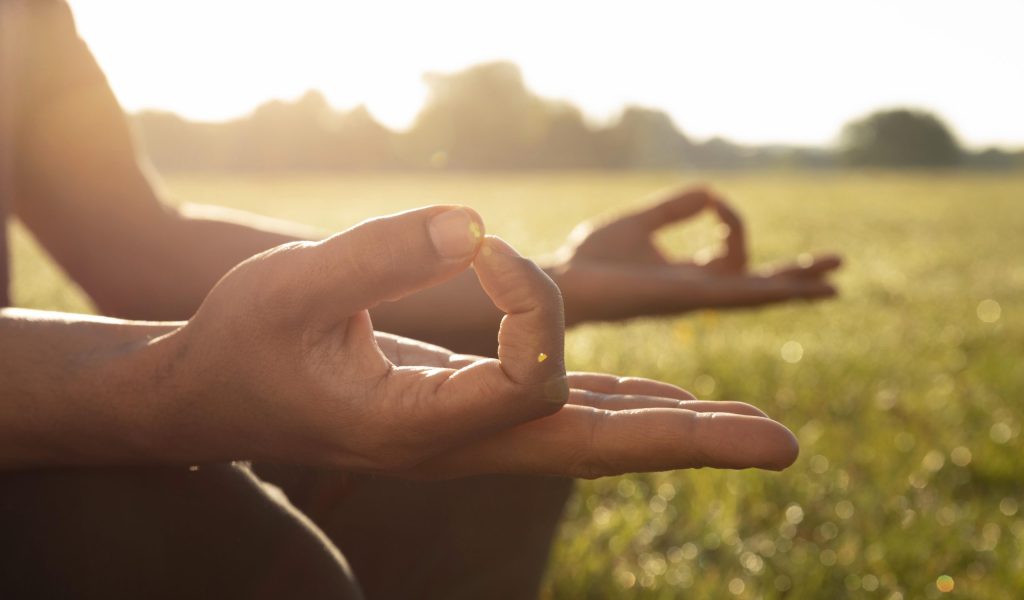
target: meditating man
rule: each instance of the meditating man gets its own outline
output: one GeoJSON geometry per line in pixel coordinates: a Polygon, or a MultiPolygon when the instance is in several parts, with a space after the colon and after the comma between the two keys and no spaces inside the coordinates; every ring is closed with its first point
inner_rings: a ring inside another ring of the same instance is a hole
{"type": "MultiPolygon", "coordinates": [[[[554,529],[574,478],[695,467],[784,469],[796,458],[797,445],[789,430],[746,403],[701,401],[669,383],[565,371],[562,341],[566,324],[720,306],[747,306],[835,294],[823,277],[839,264],[833,256],[764,273],[748,272],[741,223],[726,203],[704,190],[689,190],[607,224],[579,227],[557,262],[542,269],[484,230],[482,219],[467,206],[432,206],[375,219],[320,240],[297,227],[258,219],[212,217],[163,205],[140,163],[121,110],[60,0],[0,0],[0,215],[16,216],[91,299],[102,317],[5,308],[0,318],[0,597],[367,597],[525,598],[536,594],[554,529]],[[657,228],[707,209],[719,214],[731,229],[723,254],[707,263],[672,263],[655,248],[650,237],[657,228]]],[[[5,229],[0,226],[0,307],[9,306],[5,229]]]]}

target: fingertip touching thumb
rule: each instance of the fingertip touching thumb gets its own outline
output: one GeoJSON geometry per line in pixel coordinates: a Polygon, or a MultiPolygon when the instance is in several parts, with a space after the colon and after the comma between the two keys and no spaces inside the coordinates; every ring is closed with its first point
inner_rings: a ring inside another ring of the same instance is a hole
{"type": "Polygon", "coordinates": [[[557,285],[532,261],[521,256],[508,244],[499,238],[488,235],[475,263],[477,276],[484,290],[499,309],[505,313],[498,337],[498,356],[504,371],[514,383],[541,386],[541,397],[560,405],[565,402],[568,392],[565,374],[564,351],[564,314],[561,294],[557,285]]]}
{"type": "Polygon", "coordinates": [[[428,224],[429,235],[435,250],[440,257],[448,259],[454,259],[471,258],[479,248],[483,237],[484,230],[482,221],[476,212],[464,207],[455,207],[437,214],[431,217],[428,224]]]}

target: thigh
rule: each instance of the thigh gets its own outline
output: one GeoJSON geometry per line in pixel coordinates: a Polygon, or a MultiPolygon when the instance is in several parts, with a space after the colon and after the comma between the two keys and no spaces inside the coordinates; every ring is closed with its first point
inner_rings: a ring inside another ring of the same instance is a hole
{"type": "Polygon", "coordinates": [[[183,597],[316,598],[360,598],[346,563],[332,545],[296,510],[271,495],[245,467],[238,465],[212,465],[193,470],[185,468],[118,468],[39,470],[0,473],[0,598],[179,598],[183,597]]]}
{"type": "Polygon", "coordinates": [[[350,561],[368,597],[375,600],[394,598],[536,598],[546,565],[550,548],[565,503],[572,489],[572,479],[522,476],[481,476],[441,482],[414,482],[385,477],[352,476],[324,470],[258,466],[254,467],[259,475],[281,486],[301,510],[309,510],[319,525],[350,561]]]}

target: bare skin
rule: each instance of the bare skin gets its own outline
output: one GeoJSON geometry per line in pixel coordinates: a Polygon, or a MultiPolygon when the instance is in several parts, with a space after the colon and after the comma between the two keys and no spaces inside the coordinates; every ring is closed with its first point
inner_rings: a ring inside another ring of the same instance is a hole
{"type": "Polygon", "coordinates": [[[838,256],[826,255],[753,271],[749,269],[745,228],[739,215],[725,200],[705,188],[692,188],[672,193],[661,201],[605,223],[583,223],[574,230],[562,251],[556,277],[566,297],[566,311],[580,321],[620,319],[653,314],[673,314],[703,308],[751,307],[795,300],[811,300],[832,297],[837,291],[825,278],[842,264],[838,256]],[[712,258],[702,263],[695,260],[673,261],[655,244],[653,236],[662,227],[694,217],[702,211],[712,211],[729,231],[722,246],[712,258]]]}
{"type": "Polygon", "coordinates": [[[797,442],[787,429],[746,404],[700,402],[668,384],[592,374],[565,374],[563,351],[564,320],[559,290],[540,269],[497,238],[479,236],[483,225],[471,210],[455,207],[431,207],[369,221],[326,240],[282,245],[239,264],[213,288],[195,315],[186,323],[140,323],[51,317],[41,312],[7,310],[0,321],[5,356],[25,355],[2,373],[0,385],[14,401],[0,405],[0,455],[6,467],[34,467],[58,464],[189,463],[238,459],[330,465],[358,471],[397,473],[409,477],[442,478],[480,473],[537,473],[592,477],[628,472],[700,467],[782,469],[796,460],[797,442]],[[503,313],[496,360],[454,356],[414,341],[374,333],[367,310],[374,305],[438,283],[467,269],[472,264],[489,298],[503,313]],[[68,357],[63,364],[43,360],[47,372],[32,366],[45,354],[68,357]],[[384,252],[381,239],[395,240],[384,252]]]}
{"type": "MultiPolygon", "coordinates": [[[[95,303],[102,314],[130,319],[177,320],[190,318],[220,276],[248,257],[283,243],[321,237],[310,228],[239,213],[220,214],[197,207],[174,208],[162,202],[149,174],[140,167],[133,141],[117,102],[106,86],[86,87],[37,109],[20,153],[27,165],[15,208],[18,217],[95,303]]],[[[565,295],[567,324],[659,314],[677,314],[701,308],[742,307],[833,296],[836,291],[824,279],[840,264],[837,256],[825,256],[803,265],[794,262],[775,270],[747,270],[745,230],[738,214],[722,199],[700,188],[671,191],[664,199],[605,223],[584,223],[577,227],[555,261],[542,267],[565,295]],[[730,229],[720,256],[706,264],[670,262],[654,244],[653,235],[659,229],[711,209],[730,229]]],[[[376,307],[372,312],[376,326],[385,331],[478,354],[493,353],[493,333],[501,317],[471,272],[463,272],[434,287],[376,307]]]]}
{"type": "MultiPolygon", "coordinates": [[[[796,455],[792,437],[782,427],[739,405],[718,405],[716,414],[663,404],[680,393],[631,381],[611,387],[603,376],[570,380],[586,393],[569,392],[564,410],[522,380],[503,381],[496,374],[533,373],[538,368],[521,357],[463,367],[452,373],[405,364],[393,370],[372,343],[366,309],[380,330],[477,354],[492,355],[498,322],[517,305],[487,283],[488,257],[472,253],[397,291],[344,303],[347,294],[371,281],[354,256],[438,258],[401,249],[409,241],[391,234],[344,244],[360,227],[320,243],[298,241],[316,235],[298,226],[252,218],[203,215],[166,206],[138,159],[127,123],[109,88],[102,82],[77,88],[34,109],[17,148],[20,165],[15,214],[104,313],[131,321],[7,311],[0,318],[0,392],[0,464],[10,466],[197,461],[264,457],[285,462],[309,460],[363,469],[408,470],[413,467],[438,476],[475,472],[555,472],[583,475],[701,465],[783,467],[796,455]],[[344,412],[344,428],[323,413],[323,403],[333,397],[332,406],[383,407],[411,389],[420,413],[384,412],[365,430],[344,412]],[[303,355],[303,332],[317,324],[325,331],[351,331],[349,347],[332,338],[315,358],[342,382],[289,361],[303,355]],[[435,384],[462,399],[476,399],[480,411],[453,419],[440,398],[421,391],[435,384]],[[746,446],[719,446],[722,455],[709,453],[706,437],[682,435],[696,424],[730,432],[717,438],[746,446]],[[614,395],[599,408],[586,405],[596,394],[614,395]],[[456,427],[436,445],[422,445],[447,427],[456,427]],[[549,455],[523,451],[528,447],[563,456],[545,467],[549,455]],[[323,257],[337,246],[351,248],[352,256],[339,252],[323,257]],[[765,434],[766,448],[749,443],[765,434]],[[391,418],[403,427],[382,429],[391,418]],[[366,430],[383,437],[366,442],[366,430]],[[311,308],[296,314],[295,303],[311,308]]],[[[681,312],[701,307],[742,306],[832,294],[823,277],[838,263],[834,258],[769,274],[748,274],[736,248],[745,244],[738,219],[721,200],[695,199],[692,191],[599,227],[585,226],[568,242],[561,260],[543,270],[517,262],[532,282],[533,304],[569,323],[681,312]],[[717,210],[732,230],[724,260],[705,265],[668,263],[650,241],[655,229],[710,207],[717,210]],[[568,299],[563,316],[558,290],[568,299]]],[[[545,343],[543,369],[562,369],[560,338],[564,323],[552,320],[531,330],[545,343]]],[[[374,281],[383,288],[402,279],[396,271],[374,281]]],[[[409,261],[392,261],[396,270],[409,261]]]]}
{"type": "MultiPolygon", "coordinates": [[[[746,228],[737,212],[723,199],[707,189],[697,187],[672,191],[653,203],[604,222],[583,222],[575,228],[554,258],[543,269],[557,283],[565,300],[566,323],[570,326],[586,322],[628,319],[641,316],[679,314],[699,309],[753,307],[799,300],[809,301],[834,297],[837,292],[826,278],[842,265],[840,256],[828,254],[754,270],[748,268],[746,228]],[[659,230],[696,216],[704,211],[713,211],[729,231],[722,245],[708,262],[670,260],[653,240],[659,230]]],[[[491,353],[491,337],[480,333],[492,331],[500,317],[469,272],[438,286],[420,292],[398,302],[384,304],[373,311],[375,321],[385,330],[444,345],[452,345],[465,352],[491,353]]]]}

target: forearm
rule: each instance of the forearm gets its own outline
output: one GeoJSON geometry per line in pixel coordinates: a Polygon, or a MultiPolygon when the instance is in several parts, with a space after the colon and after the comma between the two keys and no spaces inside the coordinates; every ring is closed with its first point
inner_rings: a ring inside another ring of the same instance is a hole
{"type": "Polygon", "coordinates": [[[124,318],[159,320],[188,318],[219,278],[239,262],[270,247],[310,235],[299,227],[223,210],[214,216],[164,205],[149,173],[140,164],[126,122],[110,90],[101,82],[77,87],[37,107],[23,127],[24,133],[19,145],[19,184],[12,208],[19,219],[105,314],[124,318]]]}
{"type": "Polygon", "coordinates": [[[151,446],[158,420],[157,406],[177,384],[167,380],[167,363],[150,349],[156,339],[176,329],[179,324],[137,322],[17,309],[0,309],[0,450],[0,468],[103,464],[127,464],[159,461],[151,446]]]}
{"type": "MultiPolygon", "coordinates": [[[[252,256],[270,248],[293,241],[322,237],[318,232],[294,223],[279,221],[247,213],[205,206],[188,205],[179,209],[170,209],[162,222],[154,226],[153,239],[145,243],[145,252],[151,256],[145,265],[136,260],[133,277],[124,277],[99,264],[97,268],[106,272],[96,275],[109,279],[118,278],[118,282],[108,281],[94,296],[104,313],[132,319],[174,320],[187,319],[193,314],[216,282],[237,264],[252,256]]],[[[126,248],[120,254],[132,255],[132,248],[126,248]]]]}
{"type": "MultiPolygon", "coordinates": [[[[310,236],[298,225],[279,222],[244,213],[198,207],[172,208],[147,199],[135,214],[122,214],[112,218],[102,214],[80,213],[73,226],[67,221],[45,221],[46,214],[37,215],[26,209],[21,215],[48,251],[92,300],[101,314],[120,318],[148,320],[182,320],[191,316],[217,281],[239,262],[266,249],[310,236]]],[[[135,192],[144,196],[153,192],[141,185],[135,192]]]]}

